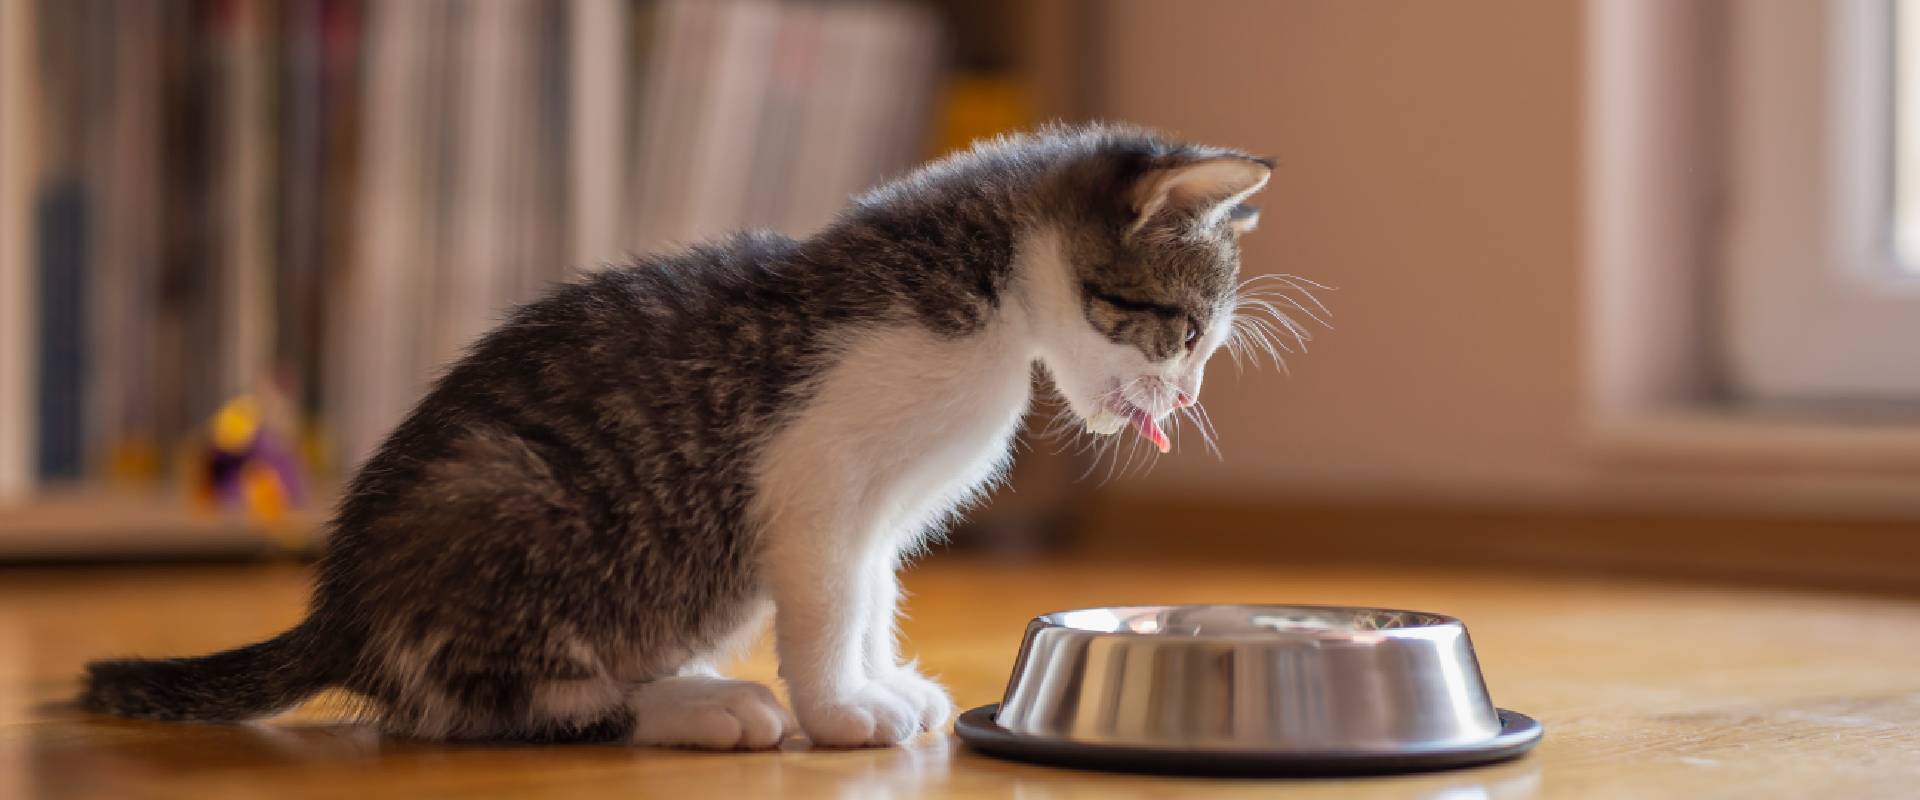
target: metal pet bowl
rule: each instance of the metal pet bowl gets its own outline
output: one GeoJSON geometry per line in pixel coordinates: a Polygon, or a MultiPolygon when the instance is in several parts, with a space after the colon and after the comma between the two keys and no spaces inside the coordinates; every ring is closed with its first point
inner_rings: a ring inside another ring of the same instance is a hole
{"type": "Polygon", "coordinates": [[[1537,721],[1492,705],[1464,625],[1458,619],[1430,613],[1364,608],[1296,606],[1144,606],[1072,610],[1039,616],[1030,623],[1003,701],[964,713],[955,730],[972,747],[994,755],[1035,762],[1130,771],[1243,774],[1343,774],[1395,772],[1463,766],[1514,758],[1536,745],[1543,732],[1537,721]]]}

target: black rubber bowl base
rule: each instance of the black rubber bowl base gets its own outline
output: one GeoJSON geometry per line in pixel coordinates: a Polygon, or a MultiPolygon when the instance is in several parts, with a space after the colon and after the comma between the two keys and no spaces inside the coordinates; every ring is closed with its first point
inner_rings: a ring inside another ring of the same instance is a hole
{"type": "Polygon", "coordinates": [[[1295,777],[1373,775],[1439,770],[1487,764],[1519,757],[1536,745],[1544,732],[1540,723],[1525,715],[1500,708],[1501,732],[1483,742],[1408,749],[1400,751],[1263,751],[1170,749],[1074,742],[1016,733],[995,724],[996,703],[965,711],[955,723],[955,732],[970,747],[992,756],[1038,764],[1107,771],[1185,775],[1295,777]]]}

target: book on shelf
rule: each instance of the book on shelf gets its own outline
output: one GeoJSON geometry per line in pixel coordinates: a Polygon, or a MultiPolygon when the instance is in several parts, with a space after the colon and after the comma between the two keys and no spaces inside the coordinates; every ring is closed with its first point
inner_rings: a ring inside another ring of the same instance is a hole
{"type": "Polygon", "coordinates": [[[0,503],[27,496],[35,478],[37,373],[33,326],[35,322],[34,237],[30,236],[32,192],[37,175],[31,110],[36,104],[35,87],[34,8],[30,3],[0,2],[0,503]]]}
{"type": "Polygon", "coordinates": [[[151,489],[179,482],[212,414],[239,394],[267,397],[316,474],[335,480],[372,450],[450,360],[512,308],[578,272],[751,226],[805,236],[826,224],[851,195],[921,159],[940,68],[943,23],[932,7],[914,2],[773,0],[582,0],[575,2],[236,0],[220,3],[22,0],[0,3],[0,498],[23,498],[35,485],[115,483],[151,489]]]}

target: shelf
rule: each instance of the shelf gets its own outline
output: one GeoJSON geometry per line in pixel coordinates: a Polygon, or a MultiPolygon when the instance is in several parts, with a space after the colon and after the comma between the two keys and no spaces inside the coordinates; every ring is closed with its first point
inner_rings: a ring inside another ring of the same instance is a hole
{"type": "Polygon", "coordinates": [[[67,561],[259,557],[310,552],[322,520],[321,505],[295,512],[274,525],[236,513],[206,511],[192,507],[183,497],[166,493],[77,488],[51,491],[0,504],[0,561],[67,561]]]}

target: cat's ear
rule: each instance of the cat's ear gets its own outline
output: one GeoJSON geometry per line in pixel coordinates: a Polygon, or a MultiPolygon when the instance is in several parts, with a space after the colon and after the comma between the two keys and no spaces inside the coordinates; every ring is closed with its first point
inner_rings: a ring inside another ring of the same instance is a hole
{"type": "Polygon", "coordinates": [[[1241,203],[1234,206],[1229,213],[1228,217],[1230,227],[1236,235],[1249,233],[1257,229],[1260,218],[1260,211],[1258,207],[1241,203]]]}
{"type": "Polygon", "coordinates": [[[1131,230],[1137,230],[1158,213],[1173,211],[1199,218],[1203,224],[1212,224],[1233,210],[1243,199],[1262,188],[1271,176],[1272,161],[1265,159],[1229,155],[1190,161],[1150,170],[1135,184],[1132,201],[1135,217],[1131,230]]]}

